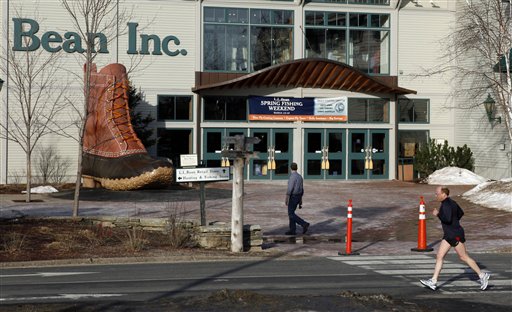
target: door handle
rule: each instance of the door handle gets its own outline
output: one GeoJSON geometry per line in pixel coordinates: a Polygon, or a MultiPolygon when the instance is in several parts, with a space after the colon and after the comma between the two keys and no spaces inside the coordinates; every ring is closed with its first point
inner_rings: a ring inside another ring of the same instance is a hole
{"type": "Polygon", "coordinates": [[[369,144],[365,150],[365,169],[368,170],[373,170],[373,166],[372,153],[374,149],[372,148],[369,144]]]}
{"type": "Polygon", "coordinates": [[[325,158],[326,162],[325,169],[328,170],[329,170],[330,166],[329,161],[329,146],[326,146],[325,153],[325,158]]]}

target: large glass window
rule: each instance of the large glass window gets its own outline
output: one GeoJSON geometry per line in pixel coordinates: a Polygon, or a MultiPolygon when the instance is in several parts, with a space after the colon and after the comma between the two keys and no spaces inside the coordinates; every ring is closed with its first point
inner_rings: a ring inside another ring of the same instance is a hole
{"type": "Polygon", "coordinates": [[[306,33],[305,53],[306,57],[317,57],[326,58],[349,64],[354,67],[367,73],[378,74],[389,74],[389,52],[390,48],[389,41],[389,14],[348,13],[340,12],[306,11],[305,15],[306,33]]]}
{"type": "Polygon", "coordinates": [[[399,99],[399,103],[398,107],[399,111],[399,122],[404,123],[429,123],[429,99],[399,99]]]}
{"type": "Polygon", "coordinates": [[[191,154],[193,141],[191,129],[175,129],[157,128],[157,134],[159,139],[157,145],[157,155],[160,157],[166,157],[172,160],[174,165],[180,166],[180,154],[191,154]]]}
{"type": "Polygon", "coordinates": [[[329,3],[350,4],[372,5],[388,5],[390,4],[390,0],[308,0],[305,2],[310,2],[329,3]]]}
{"type": "Polygon", "coordinates": [[[217,8],[211,7],[204,7],[204,71],[211,71],[250,72],[293,59],[293,11],[289,10],[217,8]]]}
{"type": "Polygon", "coordinates": [[[192,96],[184,96],[162,95],[158,95],[158,103],[157,120],[192,120],[192,96]]]}
{"type": "Polygon", "coordinates": [[[238,97],[232,96],[233,97],[224,96],[220,97],[212,96],[207,96],[203,98],[204,102],[204,121],[221,121],[232,120],[234,121],[247,120],[247,97],[238,97]]]}
{"type": "Polygon", "coordinates": [[[399,158],[412,158],[416,155],[418,148],[424,144],[428,143],[429,134],[428,130],[398,130],[399,147],[400,145],[399,152],[399,158]]]}
{"type": "Polygon", "coordinates": [[[389,101],[385,99],[367,99],[349,98],[348,103],[348,122],[389,122],[389,101]]]}

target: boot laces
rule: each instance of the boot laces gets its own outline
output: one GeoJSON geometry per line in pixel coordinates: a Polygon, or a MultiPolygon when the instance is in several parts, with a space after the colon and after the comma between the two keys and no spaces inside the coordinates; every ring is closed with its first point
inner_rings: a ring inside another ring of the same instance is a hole
{"type": "Polygon", "coordinates": [[[128,98],[128,85],[127,80],[123,79],[119,81],[114,81],[108,90],[112,97],[107,101],[112,103],[106,110],[110,113],[110,117],[107,118],[109,122],[112,121],[119,131],[119,135],[117,137],[121,138],[126,141],[141,141],[135,134],[129,113],[128,98]]]}

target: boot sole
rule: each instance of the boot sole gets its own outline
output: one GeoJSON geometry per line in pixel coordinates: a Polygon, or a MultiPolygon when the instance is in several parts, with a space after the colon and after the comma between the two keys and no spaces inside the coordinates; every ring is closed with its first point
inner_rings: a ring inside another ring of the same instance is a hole
{"type": "Polygon", "coordinates": [[[146,172],[136,177],[119,179],[112,179],[90,176],[86,175],[82,175],[83,181],[83,187],[88,188],[97,188],[102,187],[106,189],[120,191],[133,190],[137,189],[169,185],[173,182],[173,168],[167,167],[159,167],[150,172],[146,172]]]}

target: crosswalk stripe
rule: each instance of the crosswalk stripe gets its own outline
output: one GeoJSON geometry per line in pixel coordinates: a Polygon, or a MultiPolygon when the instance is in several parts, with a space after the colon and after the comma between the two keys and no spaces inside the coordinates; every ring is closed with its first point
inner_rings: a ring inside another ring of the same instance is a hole
{"type": "Polygon", "coordinates": [[[417,259],[421,260],[422,259],[436,259],[430,256],[418,254],[419,255],[411,255],[389,256],[379,256],[365,255],[361,256],[361,255],[340,256],[326,257],[329,259],[337,261],[343,261],[364,260],[386,260],[407,259],[413,259],[411,260],[417,259]]]}
{"type": "Polygon", "coordinates": [[[341,261],[348,264],[352,264],[353,263],[358,265],[377,264],[394,264],[398,265],[409,264],[419,264],[423,263],[428,264],[435,264],[435,259],[426,259],[412,260],[406,259],[408,260],[371,260],[367,261],[351,260],[347,260],[341,261]]]}
{"type": "MultiPolygon", "coordinates": [[[[420,278],[428,278],[433,274],[436,258],[426,255],[379,256],[363,255],[365,256],[344,256],[326,257],[329,259],[358,267],[363,269],[370,270],[383,275],[401,277],[407,279],[411,285],[422,286],[419,281],[420,278]]],[[[464,263],[445,260],[443,265],[442,276],[451,275],[461,276],[461,279],[453,280],[446,276],[446,281],[440,280],[438,285],[440,292],[448,294],[464,293],[464,294],[481,292],[480,288],[480,284],[474,271],[464,263]],[[459,290],[464,289],[464,291],[459,290]]],[[[508,278],[504,278],[498,274],[493,273],[489,282],[489,288],[492,288],[493,292],[509,292],[512,285],[512,279],[508,278]]]]}
{"type": "MultiPolygon", "coordinates": [[[[441,289],[438,292],[445,293],[451,296],[456,295],[468,295],[473,294],[482,293],[482,290],[478,289],[477,290],[473,290],[453,291],[445,291],[441,289]]],[[[492,294],[496,294],[501,293],[506,294],[510,294],[511,291],[509,290],[499,290],[493,289],[492,292],[492,294]]],[[[488,290],[484,291],[487,292],[488,290]]]]}
{"type": "MultiPolygon", "coordinates": [[[[479,282],[475,280],[457,280],[455,281],[444,282],[442,281],[438,281],[438,286],[443,288],[448,287],[469,287],[480,286],[479,282]]],[[[512,286],[512,280],[508,279],[509,280],[502,280],[490,279],[489,281],[489,285],[494,286],[512,286]]]]}
{"type": "MultiPolygon", "coordinates": [[[[422,263],[418,264],[409,264],[408,263],[407,268],[424,269],[431,269],[433,268],[435,264],[434,263],[424,264],[420,264],[422,263]]],[[[443,269],[447,268],[454,269],[464,269],[468,267],[466,266],[455,263],[446,263],[444,264],[443,265],[443,269]]],[[[360,265],[361,269],[362,268],[373,270],[377,270],[382,269],[382,265],[360,265]]],[[[402,265],[396,265],[392,264],[394,265],[390,265],[386,266],[392,269],[396,269],[401,268],[404,266],[402,265]]]]}
{"type": "MultiPolygon", "coordinates": [[[[392,270],[394,269],[386,270],[373,270],[376,272],[385,275],[429,275],[433,273],[434,268],[433,267],[429,269],[410,269],[392,270]]],[[[442,272],[447,274],[475,274],[470,268],[458,269],[445,269],[443,268],[442,272]]]]}

